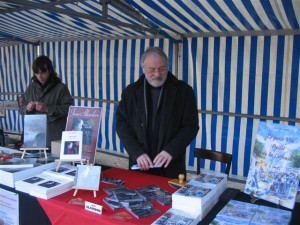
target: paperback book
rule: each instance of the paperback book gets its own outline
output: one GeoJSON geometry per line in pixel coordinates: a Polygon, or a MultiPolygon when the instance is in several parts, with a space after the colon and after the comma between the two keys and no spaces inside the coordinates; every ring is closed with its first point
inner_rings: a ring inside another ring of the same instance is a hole
{"type": "Polygon", "coordinates": [[[74,181],[76,175],[77,167],[69,164],[62,164],[58,169],[56,168],[45,170],[44,173],[52,176],[60,178],[69,179],[73,181],[74,181]]]}
{"type": "Polygon", "coordinates": [[[42,173],[35,175],[19,181],[15,182],[15,186],[16,190],[27,193],[33,196],[45,199],[49,199],[56,196],[71,190],[74,183],[72,180],[54,176],[45,173],[42,173]]]}
{"type": "Polygon", "coordinates": [[[263,199],[288,208],[291,209],[294,207],[300,176],[300,127],[281,124],[277,124],[262,122],[260,122],[258,129],[249,171],[245,187],[244,192],[258,198],[263,199]]]}
{"type": "Polygon", "coordinates": [[[22,159],[18,158],[11,158],[15,156],[21,157],[20,156],[20,154],[18,150],[10,149],[2,147],[0,147],[1,154],[6,157],[5,158],[5,159],[0,160],[0,164],[5,161],[8,160],[18,161],[27,162],[25,163],[29,165],[6,165],[5,168],[3,166],[0,170],[0,184],[1,184],[14,188],[16,180],[17,181],[23,179],[27,177],[32,176],[41,172],[47,169],[55,168],[56,164],[53,160],[39,160],[39,158],[26,158],[22,159]]]}
{"type": "Polygon", "coordinates": [[[199,214],[194,214],[188,213],[184,211],[171,208],[150,225],[196,225],[200,221],[199,214]]]}
{"type": "Polygon", "coordinates": [[[47,115],[45,114],[37,114],[33,115],[25,115],[24,118],[24,141],[22,147],[23,148],[46,148],[47,122],[47,115]]]}
{"type": "Polygon", "coordinates": [[[291,211],[259,205],[239,201],[235,200],[230,200],[217,215],[214,219],[209,225],[288,225],[290,222],[292,214],[291,211]]]}
{"type": "Polygon", "coordinates": [[[69,109],[66,127],[66,131],[83,131],[82,148],[82,158],[88,160],[90,164],[95,164],[95,155],[96,147],[98,139],[101,120],[101,108],[97,107],[87,107],[71,106],[69,109]]]}
{"type": "Polygon", "coordinates": [[[64,160],[78,160],[82,159],[82,142],[83,132],[81,131],[63,131],[62,133],[61,150],[60,155],[60,159],[64,160]]]}

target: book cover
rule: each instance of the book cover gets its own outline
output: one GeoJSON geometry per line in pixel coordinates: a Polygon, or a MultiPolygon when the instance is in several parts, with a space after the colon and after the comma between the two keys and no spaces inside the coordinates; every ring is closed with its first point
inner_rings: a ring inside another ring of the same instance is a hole
{"type": "Polygon", "coordinates": [[[258,209],[256,211],[252,219],[251,220],[249,225],[287,225],[290,223],[292,215],[291,211],[265,206],[260,205],[258,209]]]}
{"type": "Polygon", "coordinates": [[[259,206],[251,203],[248,203],[235,200],[230,200],[221,210],[217,215],[216,218],[221,221],[227,221],[231,219],[237,220],[242,222],[243,221],[247,223],[249,223],[256,211],[259,206]]]}
{"type": "Polygon", "coordinates": [[[252,155],[250,167],[244,191],[246,193],[252,195],[257,198],[263,199],[291,209],[294,207],[300,176],[300,127],[281,124],[277,124],[262,122],[260,122],[252,155]]]}
{"type": "Polygon", "coordinates": [[[97,107],[87,107],[71,106],[69,109],[66,127],[66,131],[70,131],[75,130],[83,132],[83,142],[82,147],[83,149],[82,154],[82,158],[88,160],[90,164],[95,164],[95,154],[101,120],[101,108],[97,107]]]}
{"type": "Polygon", "coordinates": [[[43,173],[40,173],[22,180],[20,180],[15,182],[15,186],[16,190],[26,193],[27,193],[33,196],[38,197],[45,199],[48,199],[54,197],[70,190],[71,190],[74,182],[72,180],[54,176],[41,172],[43,173]]]}
{"type": "Polygon", "coordinates": [[[60,159],[74,160],[78,160],[82,159],[82,142],[83,132],[81,131],[63,131],[62,134],[61,148],[60,155],[60,159]]]}
{"type": "Polygon", "coordinates": [[[196,225],[199,221],[198,215],[194,214],[188,213],[184,211],[171,208],[150,225],[196,225]]]}
{"type": "Polygon", "coordinates": [[[24,141],[22,147],[23,148],[46,148],[47,122],[47,115],[45,114],[37,114],[33,115],[25,115],[24,118],[24,141]]]}
{"type": "Polygon", "coordinates": [[[85,189],[95,190],[99,190],[100,180],[101,170],[101,166],[85,165],[77,165],[77,170],[74,183],[74,188],[85,189]]]}

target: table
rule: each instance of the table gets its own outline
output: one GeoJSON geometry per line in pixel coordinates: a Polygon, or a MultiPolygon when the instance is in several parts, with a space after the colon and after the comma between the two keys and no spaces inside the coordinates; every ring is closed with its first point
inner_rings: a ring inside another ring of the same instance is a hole
{"type": "MultiPolygon", "coordinates": [[[[150,224],[170,208],[171,205],[164,206],[156,202],[152,202],[154,206],[162,212],[158,214],[137,219],[125,209],[119,209],[114,211],[107,205],[103,202],[103,198],[108,195],[102,189],[106,187],[111,187],[115,185],[100,183],[100,187],[96,198],[93,197],[93,192],[88,190],[79,190],[75,198],[73,195],[74,190],[65,193],[49,200],[39,199],[38,197],[38,201],[48,216],[53,225],[73,225],[99,224],[103,225],[120,224],[125,225],[132,224],[150,224]],[[68,204],[69,201],[78,197],[86,201],[101,205],[103,206],[103,211],[101,215],[85,210],[84,206],[72,205],[68,204]],[[132,218],[124,222],[111,218],[112,215],[121,212],[125,212],[132,217],[132,218]]],[[[126,182],[124,186],[130,189],[135,189],[139,187],[155,184],[160,186],[160,187],[173,193],[176,189],[170,186],[168,183],[169,178],[151,175],[136,171],[132,171],[115,168],[104,170],[101,174],[105,177],[109,177],[121,179],[126,182]]]]}
{"type": "MultiPolygon", "coordinates": [[[[34,197],[22,192],[16,191],[15,189],[2,185],[0,187],[7,190],[12,191],[19,194],[20,210],[20,225],[65,225],[74,224],[78,225],[83,224],[105,224],[127,225],[142,224],[150,224],[171,207],[171,205],[163,206],[156,202],[152,204],[162,212],[159,214],[138,219],[129,213],[124,209],[112,210],[101,200],[108,195],[103,190],[103,188],[113,186],[105,183],[100,183],[100,188],[95,199],[93,196],[93,192],[86,190],[79,190],[75,198],[73,195],[74,189],[56,197],[46,200],[34,197]],[[67,203],[72,199],[79,197],[87,201],[102,205],[104,207],[102,215],[91,212],[85,210],[83,206],[71,205],[67,203]],[[125,222],[110,218],[110,216],[118,212],[126,212],[133,217],[125,222]]],[[[143,186],[154,184],[156,184],[172,193],[176,190],[168,184],[169,178],[145,174],[140,172],[114,168],[110,168],[102,172],[102,176],[117,178],[126,181],[125,187],[133,189],[143,186]]],[[[208,225],[229,200],[223,200],[221,199],[198,225],[208,225]]],[[[298,225],[300,220],[300,203],[296,203],[295,207],[293,210],[291,225],[298,225]]],[[[250,196],[241,192],[240,192],[233,198],[241,201],[250,202],[250,196]]],[[[274,204],[263,200],[259,200],[254,203],[257,204],[275,207],[277,206],[274,204]]]]}

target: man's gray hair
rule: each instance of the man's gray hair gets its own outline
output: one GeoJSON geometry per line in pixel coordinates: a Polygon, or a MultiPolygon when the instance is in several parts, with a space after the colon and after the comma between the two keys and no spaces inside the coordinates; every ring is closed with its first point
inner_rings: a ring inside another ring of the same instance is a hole
{"type": "Polygon", "coordinates": [[[168,64],[168,58],[166,54],[161,48],[157,47],[148,47],[144,53],[143,54],[141,58],[141,66],[143,69],[143,63],[148,56],[152,54],[154,54],[160,56],[166,60],[167,66],[168,64]]]}

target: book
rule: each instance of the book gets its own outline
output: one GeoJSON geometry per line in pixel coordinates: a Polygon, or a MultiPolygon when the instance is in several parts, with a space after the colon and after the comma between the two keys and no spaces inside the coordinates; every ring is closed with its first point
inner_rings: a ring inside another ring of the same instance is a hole
{"type": "Polygon", "coordinates": [[[300,127],[281,124],[276,124],[264,122],[260,122],[259,124],[249,170],[245,187],[244,192],[256,198],[262,199],[291,209],[294,207],[300,176],[300,147],[299,149],[300,141],[300,127]]]}
{"type": "Polygon", "coordinates": [[[247,224],[248,224],[254,215],[259,205],[254,204],[235,200],[230,200],[221,210],[217,215],[216,218],[220,220],[221,221],[228,221],[228,219],[232,219],[232,218],[237,220],[247,222],[247,224]]]}
{"type": "Polygon", "coordinates": [[[23,148],[46,148],[47,128],[47,115],[45,114],[36,114],[32,115],[25,115],[24,118],[24,141],[22,147],[23,148]]]}
{"type": "Polygon", "coordinates": [[[151,224],[152,225],[196,225],[200,221],[199,214],[194,214],[188,213],[184,211],[171,208],[167,211],[151,224]]]}
{"type": "Polygon", "coordinates": [[[272,225],[276,224],[281,225],[289,225],[291,220],[292,215],[291,211],[281,209],[277,208],[274,208],[266,206],[260,205],[258,209],[256,211],[249,224],[250,225],[272,225]]]}
{"type": "Polygon", "coordinates": [[[37,160],[36,158],[10,158],[12,159],[0,160],[0,169],[7,169],[27,168],[33,167],[37,160]]]}
{"type": "Polygon", "coordinates": [[[82,159],[82,142],[83,132],[81,131],[63,131],[62,134],[61,148],[60,155],[60,159],[65,160],[74,160],[74,161],[82,159]]]}
{"type": "MultiPolygon", "coordinates": [[[[30,160],[30,166],[29,167],[25,167],[11,168],[13,167],[7,168],[1,168],[0,171],[0,183],[7,186],[14,188],[15,186],[15,182],[17,181],[36,174],[40,173],[45,170],[53,168],[55,168],[56,164],[53,160],[39,160],[39,158],[24,158],[25,161],[30,160]],[[32,167],[31,164],[32,164],[34,165],[32,167]]],[[[13,154],[19,154],[19,151],[12,149],[11,149],[0,147],[0,151],[6,154],[12,155],[13,154]]]]}
{"type": "Polygon", "coordinates": [[[71,190],[74,183],[72,180],[60,177],[50,175],[42,172],[43,173],[40,173],[22,180],[16,181],[15,184],[15,189],[22,192],[27,193],[33,196],[45,199],[49,199],[56,196],[71,190]]]}
{"type": "Polygon", "coordinates": [[[45,170],[44,173],[49,175],[61,178],[69,179],[73,181],[74,181],[76,175],[77,169],[77,167],[69,164],[62,164],[58,169],[56,168],[45,170]]]}
{"type": "Polygon", "coordinates": [[[77,169],[76,176],[74,182],[74,188],[79,189],[99,190],[100,180],[101,170],[101,166],[85,165],[77,165],[77,169]]]}
{"type": "Polygon", "coordinates": [[[82,156],[82,158],[88,160],[90,164],[95,164],[95,155],[96,147],[98,139],[101,120],[101,107],[87,107],[71,106],[69,109],[66,126],[66,131],[70,131],[75,130],[84,132],[83,133],[82,156]]]}
{"type": "Polygon", "coordinates": [[[230,200],[221,210],[210,224],[215,225],[257,225],[272,225],[276,224],[281,225],[288,225],[291,219],[291,215],[292,215],[291,211],[260,205],[234,200],[230,200]]]}

